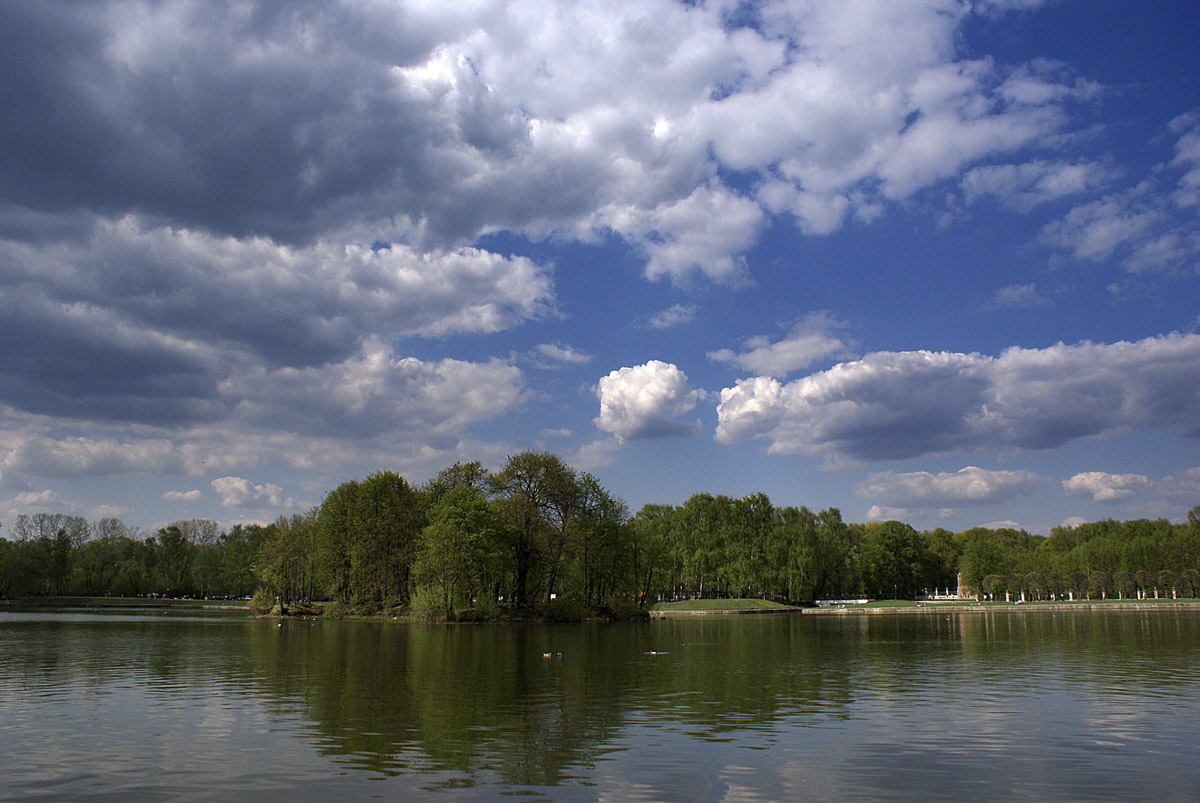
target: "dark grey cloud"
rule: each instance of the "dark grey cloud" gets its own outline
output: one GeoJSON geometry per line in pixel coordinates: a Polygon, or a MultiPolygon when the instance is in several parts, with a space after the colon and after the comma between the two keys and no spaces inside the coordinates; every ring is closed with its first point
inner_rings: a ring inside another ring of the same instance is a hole
{"type": "Polygon", "coordinates": [[[57,304],[38,294],[8,290],[0,295],[0,401],[36,414],[84,419],[176,425],[217,419],[227,406],[220,400],[217,385],[224,373],[211,352],[192,347],[186,342],[133,329],[101,311],[82,306],[57,304]]]}
{"type": "Polygon", "coordinates": [[[407,30],[402,15],[373,14],[370,9],[317,3],[224,4],[169,2],[141,4],[39,2],[7,2],[0,10],[0,49],[7,88],[0,114],[0,159],[9,166],[0,179],[0,194],[11,203],[43,210],[87,209],[107,216],[133,212],[176,225],[198,226],[234,236],[265,235],[287,242],[307,242],[324,230],[365,216],[378,217],[378,195],[388,195],[388,214],[422,215],[418,198],[449,178],[449,165],[430,150],[432,143],[455,139],[451,120],[437,118],[426,102],[407,96],[390,72],[393,66],[423,57],[434,42],[407,30]],[[357,30],[374,32],[363,42],[348,35],[357,30]]]}

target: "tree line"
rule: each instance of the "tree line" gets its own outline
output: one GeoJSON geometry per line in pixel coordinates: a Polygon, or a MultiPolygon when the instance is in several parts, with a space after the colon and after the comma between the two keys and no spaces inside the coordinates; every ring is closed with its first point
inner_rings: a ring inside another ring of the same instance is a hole
{"type": "Polygon", "coordinates": [[[541,609],[571,617],[597,611],[621,612],[659,600],[693,597],[760,597],[798,605],[832,597],[913,598],[939,590],[955,590],[960,572],[970,592],[992,599],[1093,598],[1143,596],[1200,597],[1200,505],[1190,511],[1186,525],[1160,520],[1106,521],[1052,530],[1049,538],[1014,529],[918,530],[902,522],[846,523],[836,508],[777,507],[762,493],[737,498],[699,493],[679,505],[647,505],[633,515],[590,474],[577,471],[549,452],[522,452],[493,473],[477,462],[457,463],[418,487],[391,470],[342,483],[311,510],[264,525],[237,525],[225,530],[205,518],[179,521],[146,535],[111,517],[94,522],[63,514],[20,515],[11,530],[15,540],[0,538],[0,595],[247,596],[259,590],[286,603],[322,599],[368,611],[403,608],[452,617],[486,615],[498,606],[541,609]]]}

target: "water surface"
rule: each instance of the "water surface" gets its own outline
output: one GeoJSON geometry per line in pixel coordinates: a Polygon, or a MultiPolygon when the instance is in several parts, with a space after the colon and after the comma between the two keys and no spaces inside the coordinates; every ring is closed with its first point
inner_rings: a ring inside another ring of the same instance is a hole
{"type": "Polygon", "coordinates": [[[621,624],[434,626],[373,622],[275,621],[217,614],[0,613],[0,797],[17,798],[226,800],[243,795],[313,801],[341,797],[594,800],[1011,799],[1066,800],[1194,800],[1200,784],[1200,611],[1104,611],[818,617],[793,615],[662,620],[621,624]]]}

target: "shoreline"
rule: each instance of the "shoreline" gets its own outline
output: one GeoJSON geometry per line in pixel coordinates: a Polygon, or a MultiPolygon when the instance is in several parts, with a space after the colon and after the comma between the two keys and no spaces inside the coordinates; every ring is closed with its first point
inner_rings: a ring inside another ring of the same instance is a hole
{"type": "Polygon", "coordinates": [[[1064,602],[952,604],[926,603],[919,607],[911,606],[872,607],[860,606],[838,608],[834,607],[814,607],[810,608],[790,607],[759,609],[713,609],[648,611],[651,619],[689,617],[776,614],[796,614],[808,616],[905,615],[940,615],[948,613],[1043,612],[1098,611],[1200,610],[1200,600],[1183,601],[1173,600],[1127,600],[1121,601],[1064,602]]]}
{"type": "Polygon", "coordinates": [[[942,604],[925,604],[920,607],[878,607],[810,608],[800,610],[804,615],[872,615],[889,614],[912,615],[942,614],[950,612],[982,613],[997,612],[1051,612],[1094,611],[1200,610],[1200,601],[1154,600],[1097,601],[1034,603],[942,604]]]}
{"type": "MultiPolygon", "coordinates": [[[[940,615],[950,613],[992,613],[1069,612],[1200,610],[1200,600],[1126,600],[1122,601],[1103,601],[957,604],[951,603],[926,603],[920,606],[885,606],[735,608],[648,610],[644,618],[655,619],[765,615],[841,616],[884,615],[940,615]]],[[[278,612],[260,614],[247,605],[225,604],[216,601],[104,602],[87,602],[71,600],[0,600],[0,609],[47,609],[93,611],[214,611],[239,612],[258,618],[304,618],[278,612]]],[[[370,621],[419,621],[416,617],[381,614],[355,614],[323,618],[370,621]]],[[[483,621],[501,621],[542,622],[551,621],[533,616],[515,616],[483,621]]],[[[322,618],[309,613],[307,618],[322,618]]]]}
{"type": "Polygon", "coordinates": [[[781,607],[777,608],[748,608],[676,610],[652,610],[648,611],[650,618],[668,618],[698,616],[762,615],[775,614],[786,614],[805,613],[808,609],[796,607],[781,607]]]}
{"type": "Polygon", "coordinates": [[[47,601],[23,599],[0,600],[0,610],[7,608],[31,609],[42,608],[88,610],[114,610],[131,611],[135,610],[156,611],[189,610],[213,610],[242,612],[253,614],[252,610],[246,605],[228,604],[206,601],[127,602],[97,603],[56,600],[51,599],[47,601]]]}

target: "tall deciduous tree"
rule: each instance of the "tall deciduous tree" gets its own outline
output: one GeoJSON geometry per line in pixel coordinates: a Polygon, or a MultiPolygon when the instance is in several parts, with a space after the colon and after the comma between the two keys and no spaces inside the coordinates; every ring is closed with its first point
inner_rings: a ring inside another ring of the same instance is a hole
{"type": "Polygon", "coordinates": [[[489,486],[498,499],[503,516],[511,525],[506,551],[513,577],[512,599],[518,606],[531,602],[532,580],[537,571],[544,569],[549,580],[545,586],[547,595],[553,593],[553,578],[557,576],[570,512],[574,510],[575,479],[573,470],[555,455],[541,452],[523,452],[509,457],[503,469],[491,477],[489,486]]]}
{"type": "Polygon", "coordinates": [[[432,586],[440,593],[447,618],[453,616],[456,602],[460,598],[465,601],[484,593],[491,595],[500,571],[502,545],[507,541],[507,524],[494,508],[490,506],[479,488],[464,483],[441,495],[428,511],[429,524],[422,530],[412,571],[417,584],[432,586]]]}

